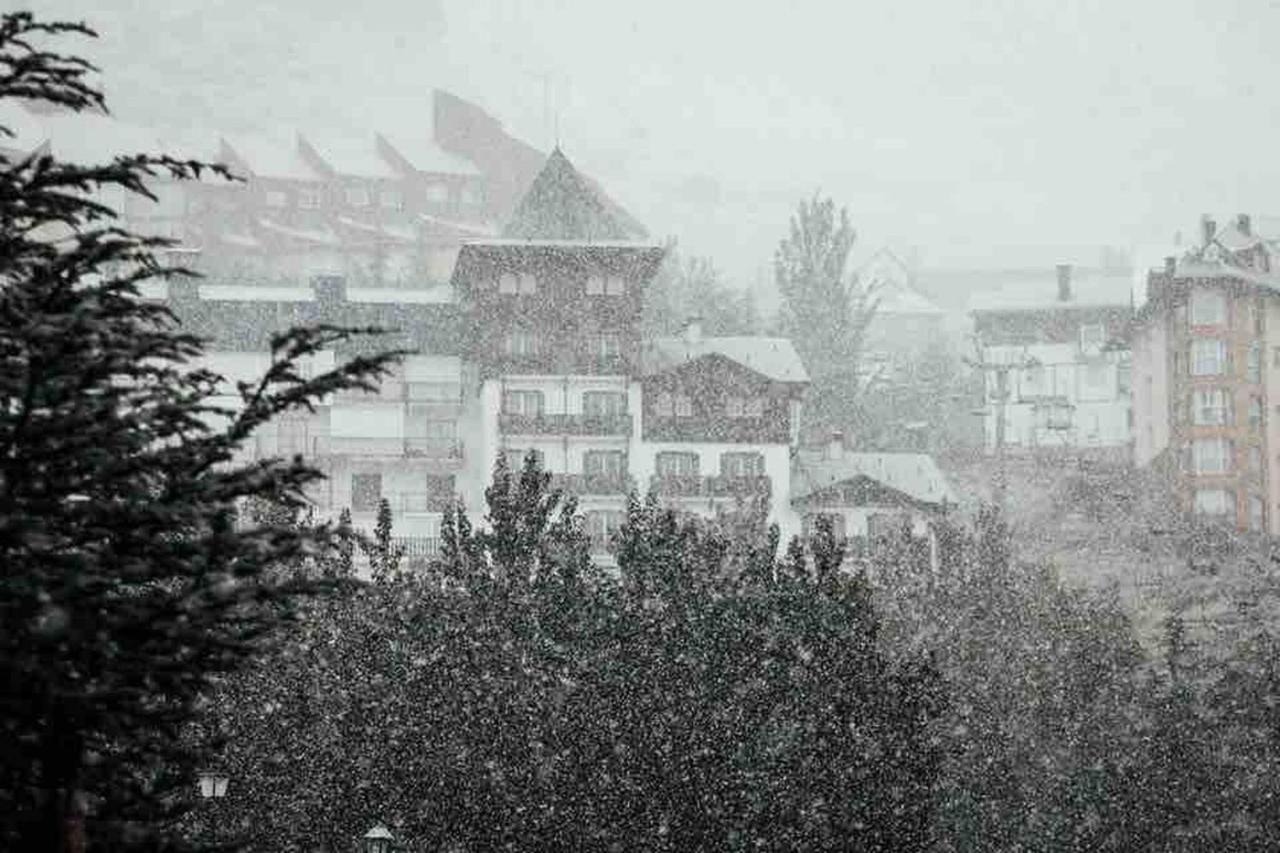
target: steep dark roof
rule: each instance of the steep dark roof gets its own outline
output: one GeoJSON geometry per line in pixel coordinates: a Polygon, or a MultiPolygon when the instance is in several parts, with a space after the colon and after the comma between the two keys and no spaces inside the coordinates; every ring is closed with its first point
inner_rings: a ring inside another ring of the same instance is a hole
{"type": "Polygon", "coordinates": [[[645,235],[644,229],[628,215],[605,197],[593,184],[575,169],[560,149],[556,147],[520,202],[501,235],[506,238],[556,240],[641,240],[645,235]]]}

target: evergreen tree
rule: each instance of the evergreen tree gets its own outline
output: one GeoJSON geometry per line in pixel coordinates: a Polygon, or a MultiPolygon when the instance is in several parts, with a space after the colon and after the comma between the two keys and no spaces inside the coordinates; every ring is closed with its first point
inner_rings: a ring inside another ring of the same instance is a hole
{"type": "MultiPolygon", "coordinates": [[[[293,511],[305,506],[303,490],[322,476],[299,458],[238,464],[236,451],[264,422],[345,388],[371,389],[391,356],[364,357],[311,380],[302,379],[297,361],[346,340],[355,331],[329,327],[290,330],[271,339],[269,368],[259,382],[240,384],[241,410],[227,411],[213,402],[224,378],[189,365],[202,354],[201,341],[182,332],[165,306],[140,298],[139,283],[185,274],[162,260],[169,241],[127,232],[94,194],[112,187],[153,202],[152,181],[228,177],[222,169],[159,155],[123,156],[106,165],[65,164],[43,150],[20,157],[0,149],[0,626],[0,847],[13,850],[160,849],[173,840],[174,822],[194,798],[194,770],[208,758],[209,743],[184,744],[179,735],[218,676],[236,670],[288,612],[294,596],[318,589],[316,581],[274,567],[311,559],[332,540],[332,528],[234,522],[238,505],[261,497],[293,511]]],[[[61,37],[93,34],[85,25],[43,22],[26,12],[0,17],[0,105],[30,100],[73,112],[105,108],[87,61],[42,46],[61,37]]]]}
{"type": "Polygon", "coordinates": [[[850,430],[858,423],[859,397],[863,387],[862,352],[867,329],[874,316],[876,305],[874,288],[865,287],[847,273],[848,258],[856,237],[845,208],[836,209],[834,200],[816,197],[801,202],[790,223],[789,236],[780,242],[774,257],[775,280],[782,298],[782,318],[784,331],[794,342],[810,375],[808,419],[812,426],[810,439],[825,440],[833,429],[850,430]]]}

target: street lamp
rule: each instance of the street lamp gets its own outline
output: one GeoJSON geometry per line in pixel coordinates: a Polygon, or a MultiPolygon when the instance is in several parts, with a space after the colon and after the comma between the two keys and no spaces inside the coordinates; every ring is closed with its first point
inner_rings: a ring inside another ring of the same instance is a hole
{"type": "Polygon", "coordinates": [[[225,774],[213,771],[202,771],[199,775],[199,788],[201,796],[206,799],[213,798],[220,799],[226,796],[229,781],[229,777],[225,774]]]}
{"type": "Polygon", "coordinates": [[[377,823],[363,835],[363,853],[390,853],[393,836],[384,824],[377,823]]]}

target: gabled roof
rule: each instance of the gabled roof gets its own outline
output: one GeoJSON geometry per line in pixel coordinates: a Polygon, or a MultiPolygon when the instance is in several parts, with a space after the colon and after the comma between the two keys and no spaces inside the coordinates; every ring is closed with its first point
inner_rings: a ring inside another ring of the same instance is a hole
{"type": "Polygon", "coordinates": [[[929,455],[910,453],[858,453],[845,451],[836,458],[827,458],[825,450],[800,450],[793,460],[791,481],[793,501],[802,500],[834,485],[864,477],[882,484],[922,504],[936,505],[959,502],[946,478],[929,455]]]}
{"type": "Polygon", "coordinates": [[[556,147],[518,205],[502,233],[502,237],[522,239],[565,240],[636,240],[645,237],[644,229],[604,197],[595,186],[578,172],[560,150],[556,147]]]}
{"type": "Polygon", "coordinates": [[[908,267],[896,254],[886,247],[881,247],[857,270],[856,279],[861,287],[875,287],[873,297],[878,315],[899,315],[906,314],[940,316],[946,313],[915,287],[913,275],[908,267]]]}
{"type": "Polygon", "coordinates": [[[710,355],[720,355],[746,367],[774,381],[798,383],[808,382],[809,378],[802,362],[789,340],[784,338],[752,337],[713,337],[691,342],[685,337],[657,338],[648,345],[643,356],[642,370],[645,375],[658,374],[710,355]]]}
{"type": "Polygon", "coordinates": [[[1051,267],[1039,280],[1013,281],[996,290],[976,293],[971,297],[968,308],[970,312],[1036,311],[1110,307],[1128,308],[1133,303],[1134,277],[1132,271],[1073,270],[1070,283],[1071,298],[1064,301],[1057,299],[1057,283],[1051,267]]]}

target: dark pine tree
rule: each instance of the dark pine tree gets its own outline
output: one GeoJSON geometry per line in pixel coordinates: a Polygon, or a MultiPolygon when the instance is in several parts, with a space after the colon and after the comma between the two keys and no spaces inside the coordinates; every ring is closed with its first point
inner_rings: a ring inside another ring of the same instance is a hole
{"type": "MultiPolygon", "coordinates": [[[[274,571],[276,566],[311,560],[333,536],[330,527],[235,522],[237,507],[252,497],[299,511],[304,506],[303,489],[322,475],[299,458],[237,464],[236,451],[265,421],[345,388],[371,389],[391,355],[368,356],[309,380],[300,375],[297,360],[340,343],[356,331],[330,327],[291,330],[271,340],[271,365],[260,382],[238,386],[244,407],[236,413],[214,405],[223,377],[189,366],[202,352],[202,341],[183,333],[166,307],[140,298],[139,282],[184,275],[164,261],[168,241],[131,233],[94,196],[106,188],[154,200],[153,181],[229,177],[222,169],[159,155],[124,156],[102,166],[62,163],[42,149],[22,157],[0,151],[0,849],[40,851],[180,848],[174,826],[195,795],[195,770],[208,756],[209,743],[188,744],[180,737],[214,680],[237,669],[289,611],[291,600],[320,586],[303,573],[274,571]]],[[[76,112],[105,108],[87,61],[43,47],[66,37],[94,35],[85,25],[42,22],[27,12],[0,17],[0,106],[25,101],[76,112]]]]}

